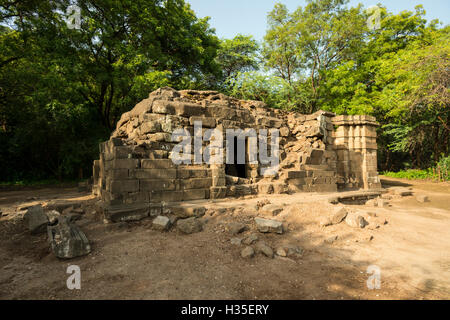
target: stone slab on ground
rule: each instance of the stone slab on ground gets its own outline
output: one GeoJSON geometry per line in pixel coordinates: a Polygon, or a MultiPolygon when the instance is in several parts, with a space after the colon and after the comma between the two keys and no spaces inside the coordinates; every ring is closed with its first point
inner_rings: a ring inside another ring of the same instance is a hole
{"type": "Polygon", "coordinates": [[[282,222],[256,217],[255,222],[259,231],[263,233],[274,233],[283,234],[283,227],[282,222]]]}
{"type": "Polygon", "coordinates": [[[417,201],[421,203],[425,203],[430,201],[428,196],[424,195],[417,195],[416,198],[417,201]]]}
{"type": "Polygon", "coordinates": [[[171,222],[169,218],[164,216],[158,216],[153,220],[152,224],[152,228],[159,231],[166,231],[170,228],[171,222]]]}
{"type": "Polygon", "coordinates": [[[104,209],[105,218],[113,222],[126,222],[139,221],[149,216],[149,206],[150,205],[146,204],[126,205],[109,206],[104,209]]]}

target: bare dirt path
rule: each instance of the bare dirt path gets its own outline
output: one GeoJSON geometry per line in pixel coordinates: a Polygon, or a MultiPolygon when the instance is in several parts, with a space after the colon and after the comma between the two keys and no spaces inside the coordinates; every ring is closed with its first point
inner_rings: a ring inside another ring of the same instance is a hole
{"type": "Polygon", "coordinates": [[[415,194],[426,194],[431,202],[420,203],[413,197],[392,196],[389,207],[382,208],[347,204],[349,211],[360,210],[375,213],[389,222],[378,230],[352,229],[344,223],[326,228],[319,227],[321,217],[335,208],[327,200],[331,194],[301,194],[263,197],[275,204],[281,204],[286,208],[276,219],[284,221],[288,230],[284,235],[258,234],[259,237],[275,248],[282,244],[293,244],[305,249],[302,257],[270,259],[259,254],[252,259],[243,259],[240,255],[241,247],[232,245],[229,240],[234,237],[225,230],[228,222],[239,221],[248,224],[249,230],[241,237],[256,232],[253,219],[257,213],[254,208],[259,198],[230,200],[202,203],[214,209],[204,218],[207,222],[203,232],[191,235],[182,235],[174,230],[163,234],[151,229],[151,219],[129,224],[104,225],[90,205],[95,201],[89,194],[78,193],[74,188],[13,191],[0,191],[0,208],[5,216],[0,217],[0,299],[450,299],[450,189],[448,184],[424,182],[413,182],[396,179],[382,178],[389,191],[396,188],[395,184],[412,188],[415,194]],[[78,223],[91,241],[93,252],[88,256],[68,261],[57,260],[50,251],[45,235],[31,236],[23,225],[18,207],[47,201],[54,198],[81,201],[86,205],[86,214],[78,223]],[[74,264],[80,266],[82,274],[82,289],[72,291],[66,288],[67,267],[74,264]],[[366,272],[369,265],[377,265],[381,271],[381,290],[369,290],[365,284],[369,276],[366,272]],[[336,241],[325,241],[336,236],[336,241]]]}

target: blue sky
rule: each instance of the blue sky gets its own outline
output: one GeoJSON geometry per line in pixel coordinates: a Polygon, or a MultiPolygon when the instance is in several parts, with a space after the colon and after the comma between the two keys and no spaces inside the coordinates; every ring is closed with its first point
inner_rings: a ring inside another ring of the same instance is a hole
{"type": "MultiPolygon", "coordinates": [[[[291,11],[295,10],[298,6],[304,6],[307,1],[301,0],[198,0],[186,0],[199,18],[207,16],[211,17],[210,23],[212,27],[216,29],[216,34],[221,38],[233,38],[236,34],[240,33],[248,35],[253,35],[255,39],[260,40],[264,37],[267,25],[266,21],[267,13],[272,10],[276,2],[284,3],[291,11]]],[[[414,7],[422,3],[427,13],[426,17],[428,21],[434,19],[438,19],[445,24],[450,24],[450,0],[363,0],[351,0],[350,4],[354,6],[361,3],[367,8],[380,3],[388,8],[388,10],[395,13],[405,10],[409,10],[414,11],[414,7]]]]}

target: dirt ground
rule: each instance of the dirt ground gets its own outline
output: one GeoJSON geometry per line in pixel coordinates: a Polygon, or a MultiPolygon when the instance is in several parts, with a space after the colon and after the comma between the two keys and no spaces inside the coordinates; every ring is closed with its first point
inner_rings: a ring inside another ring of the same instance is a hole
{"type": "Polygon", "coordinates": [[[74,188],[55,188],[15,191],[0,191],[0,210],[4,213],[0,220],[0,299],[450,299],[450,184],[383,178],[384,185],[390,193],[389,207],[382,208],[365,205],[345,205],[349,211],[360,210],[376,214],[389,222],[377,230],[353,229],[344,223],[324,228],[319,225],[320,219],[336,207],[326,200],[333,194],[314,194],[276,195],[254,198],[197,202],[213,209],[203,218],[206,223],[203,232],[190,235],[180,235],[175,229],[165,233],[152,230],[150,219],[128,224],[104,224],[92,205],[96,199],[86,193],[80,193],[74,188]],[[80,200],[87,209],[84,217],[77,223],[89,238],[93,251],[87,256],[68,261],[58,260],[51,251],[45,234],[32,237],[25,228],[19,207],[48,201],[53,199],[80,200]],[[288,258],[276,257],[271,259],[259,254],[252,259],[245,259],[240,256],[241,247],[231,244],[230,239],[235,237],[225,230],[228,222],[239,221],[248,224],[249,228],[240,238],[252,233],[257,233],[253,220],[256,215],[255,204],[262,199],[268,199],[274,204],[282,204],[286,209],[274,219],[284,221],[287,231],[284,235],[262,234],[257,235],[274,248],[282,244],[294,244],[304,249],[302,257],[288,258]],[[68,290],[66,284],[68,276],[66,272],[68,265],[77,265],[81,268],[82,290],[68,290]],[[366,285],[369,275],[365,272],[373,264],[381,269],[381,290],[369,290],[366,285]],[[393,195],[392,191],[399,186],[413,189],[415,196],[403,197],[393,195]],[[416,200],[415,195],[427,195],[431,202],[421,203],[416,200]],[[338,236],[334,242],[325,240],[338,236]]]}

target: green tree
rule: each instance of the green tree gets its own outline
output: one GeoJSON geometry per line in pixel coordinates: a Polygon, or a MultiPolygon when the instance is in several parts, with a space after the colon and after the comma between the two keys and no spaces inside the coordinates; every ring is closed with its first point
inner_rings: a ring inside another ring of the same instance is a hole
{"type": "Polygon", "coordinates": [[[232,39],[225,39],[221,40],[220,48],[217,55],[217,62],[222,70],[224,78],[227,79],[231,77],[235,77],[240,72],[254,71],[259,69],[259,43],[250,36],[245,36],[240,34],[232,39]]]}
{"type": "Polygon", "coordinates": [[[0,0],[0,119],[1,123],[0,140],[4,147],[0,152],[2,164],[0,180],[19,179],[29,176],[34,178],[53,177],[77,177],[80,167],[89,172],[93,160],[98,152],[98,142],[108,137],[119,116],[147,96],[149,92],[161,86],[169,85],[180,88],[205,86],[203,79],[219,77],[220,70],[215,60],[220,43],[208,23],[208,19],[198,19],[188,5],[182,0],[126,0],[122,1],[106,0],[80,0],[75,2],[81,9],[81,23],[79,29],[68,28],[66,10],[74,2],[67,0],[45,1],[18,1],[0,0]]]}
{"type": "Polygon", "coordinates": [[[348,0],[309,0],[305,8],[300,7],[294,12],[289,14],[285,6],[277,4],[274,9],[269,15],[269,29],[265,38],[264,53],[269,68],[273,68],[282,78],[288,80],[290,84],[296,75],[308,75],[312,97],[309,112],[316,111],[321,97],[322,86],[325,81],[326,72],[333,69],[347,59],[353,56],[355,49],[361,46],[366,30],[366,22],[359,6],[355,8],[347,8],[348,0]]]}

